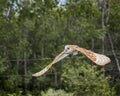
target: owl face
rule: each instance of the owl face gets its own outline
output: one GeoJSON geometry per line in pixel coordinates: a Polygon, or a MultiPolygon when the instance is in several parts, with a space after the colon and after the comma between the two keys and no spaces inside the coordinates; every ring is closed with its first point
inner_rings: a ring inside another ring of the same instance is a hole
{"type": "Polygon", "coordinates": [[[70,45],[66,45],[64,50],[66,54],[69,54],[73,52],[73,50],[70,45]]]}

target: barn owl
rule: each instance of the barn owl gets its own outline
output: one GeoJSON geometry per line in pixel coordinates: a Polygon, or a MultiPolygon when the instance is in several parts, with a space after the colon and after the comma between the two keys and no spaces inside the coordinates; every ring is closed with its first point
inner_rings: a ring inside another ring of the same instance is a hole
{"type": "Polygon", "coordinates": [[[37,77],[42,75],[43,74],[48,71],[49,67],[50,69],[52,65],[63,59],[69,55],[71,54],[75,55],[79,54],[77,53],[80,52],[87,56],[88,58],[98,65],[99,65],[103,66],[107,64],[111,61],[110,58],[104,55],[93,52],[84,48],[82,48],[76,45],[66,45],[64,49],[64,51],[63,51],[53,59],[53,61],[49,64],[47,65],[49,66],[47,66],[42,70],[32,75],[33,76],[37,77]]]}

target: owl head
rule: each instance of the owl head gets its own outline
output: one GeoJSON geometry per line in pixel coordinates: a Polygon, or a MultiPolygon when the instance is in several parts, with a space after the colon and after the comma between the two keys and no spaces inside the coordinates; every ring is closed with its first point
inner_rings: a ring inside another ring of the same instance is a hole
{"type": "Polygon", "coordinates": [[[73,50],[71,46],[72,45],[66,45],[64,49],[64,50],[66,54],[70,54],[74,51],[73,50]]]}

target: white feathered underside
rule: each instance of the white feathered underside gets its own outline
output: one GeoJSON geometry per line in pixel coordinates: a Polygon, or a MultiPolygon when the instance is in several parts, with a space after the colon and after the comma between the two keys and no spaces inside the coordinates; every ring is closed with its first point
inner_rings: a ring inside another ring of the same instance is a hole
{"type": "Polygon", "coordinates": [[[100,54],[95,53],[96,57],[96,61],[94,61],[95,63],[99,65],[103,65],[107,64],[111,61],[110,58],[107,57],[107,56],[100,54]]]}
{"type": "Polygon", "coordinates": [[[43,74],[47,71],[48,71],[47,67],[44,68],[44,69],[32,75],[33,76],[37,77],[42,75],[43,74]]]}
{"type": "Polygon", "coordinates": [[[63,55],[59,56],[59,58],[58,58],[53,62],[54,64],[58,62],[68,56],[70,54],[61,54],[63,55]]]}

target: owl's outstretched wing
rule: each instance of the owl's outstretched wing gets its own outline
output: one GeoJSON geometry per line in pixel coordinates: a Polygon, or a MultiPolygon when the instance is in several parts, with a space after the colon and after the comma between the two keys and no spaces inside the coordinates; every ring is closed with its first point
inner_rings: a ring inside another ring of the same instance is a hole
{"type": "Polygon", "coordinates": [[[45,68],[38,72],[32,75],[32,76],[36,77],[40,76],[46,72],[47,72],[49,68],[51,68],[52,65],[58,62],[68,56],[70,54],[66,54],[64,51],[62,52],[54,58],[54,60],[49,64],[47,64],[49,65],[45,67],[45,68]]]}
{"type": "Polygon", "coordinates": [[[84,54],[90,59],[98,65],[99,65],[103,66],[107,64],[111,61],[110,58],[104,55],[93,52],[84,48],[82,48],[77,46],[73,47],[78,51],[79,51],[84,54]]]}

